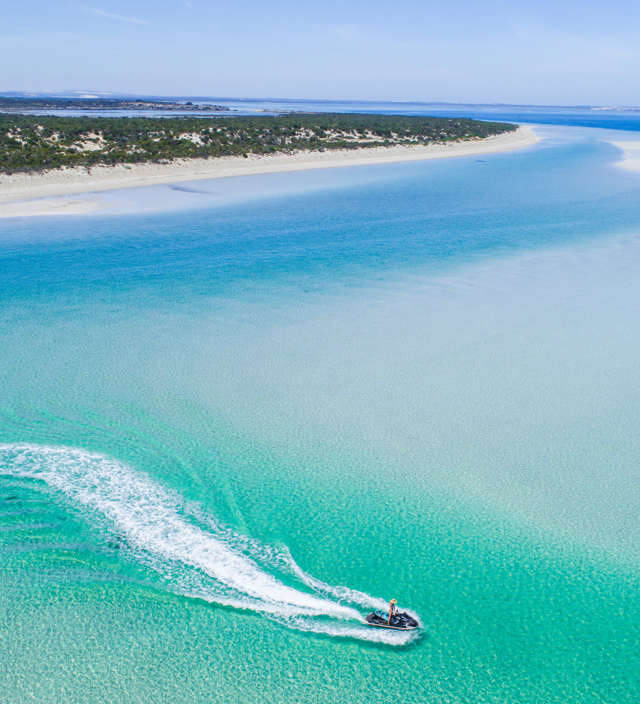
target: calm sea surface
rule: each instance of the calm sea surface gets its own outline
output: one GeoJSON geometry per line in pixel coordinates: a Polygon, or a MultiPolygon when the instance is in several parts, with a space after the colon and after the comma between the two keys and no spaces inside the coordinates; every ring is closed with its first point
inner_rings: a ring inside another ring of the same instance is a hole
{"type": "MultiPolygon", "coordinates": [[[[98,216],[0,220],[0,699],[9,702],[304,702],[635,703],[640,701],[640,522],[640,365],[640,176],[614,167],[621,154],[606,140],[637,137],[640,117],[538,109],[532,118],[543,141],[526,151],[478,157],[205,181],[103,194],[98,216]],[[393,597],[418,616],[423,626],[419,636],[367,628],[361,618],[393,597]]],[[[465,114],[516,121],[521,115],[476,107],[465,114]]]]}

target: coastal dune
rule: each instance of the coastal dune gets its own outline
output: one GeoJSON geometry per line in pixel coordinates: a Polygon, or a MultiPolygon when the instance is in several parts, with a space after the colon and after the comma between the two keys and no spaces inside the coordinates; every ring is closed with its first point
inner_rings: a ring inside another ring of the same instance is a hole
{"type": "Polygon", "coordinates": [[[503,152],[527,147],[536,143],[538,138],[531,127],[521,125],[517,130],[486,138],[423,146],[398,146],[365,148],[350,150],[307,151],[288,154],[233,156],[204,159],[182,159],[167,163],[151,163],[109,166],[96,166],[89,170],[85,168],[66,168],[39,173],[0,175],[0,217],[85,214],[100,209],[100,202],[94,195],[103,191],[188,181],[301,170],[355,166],[469,156],[503,152]],[[67,198],[81,194],[83,198],[67,198]]]}

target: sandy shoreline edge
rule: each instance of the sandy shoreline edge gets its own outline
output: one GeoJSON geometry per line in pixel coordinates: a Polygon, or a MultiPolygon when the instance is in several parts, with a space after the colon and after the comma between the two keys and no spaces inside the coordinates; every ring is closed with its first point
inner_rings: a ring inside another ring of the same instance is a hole
{"type": "Polygon", "coordinates": [[[539,139],[530,126],[520,126],[516,131],[486,138],[442,145],[377,147],[365,149],[268,155],[234,156],[205,159],[180,160],[167,164],[141,164],[93,167],[90,172],[81,168],[71,168],[35,174],[0,175],[0,217],[16,217],[34,215],[65,215],[89,213],[99,209],[100,205],[96,199],[91,199],[91,193],[117,189],[131,188],[186,181],[303,170],[414,161],[495,153],[524,148],[535,144],[539,139]],[[60,197],[81,194],[85,197],[70,199],[60,197]]]}
{"type": "Polygon", "coordinates": [[[616,166],[630,171],[640,171],[640,141],[634,140],[621,141],[617,140],[609,142],[623,152],[622,159],[616,162],[616,166]]]}

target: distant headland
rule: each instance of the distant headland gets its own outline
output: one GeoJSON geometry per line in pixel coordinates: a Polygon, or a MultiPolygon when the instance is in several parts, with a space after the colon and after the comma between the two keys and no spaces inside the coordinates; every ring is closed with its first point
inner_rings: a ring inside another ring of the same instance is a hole
{"type": "Polygon", "coordinates": [[[0,112],[19,113],[29,113],[33,111],[66,111],[89,110],[98,112],[111,111],[134,111],[196,113],[227,112],[234,112],[231,108],[222,105],[185,101],[156,100],[137,98],[131,99],[109,98],[71,98],[49,97],[14,97],[0,96],[0,112]]]}

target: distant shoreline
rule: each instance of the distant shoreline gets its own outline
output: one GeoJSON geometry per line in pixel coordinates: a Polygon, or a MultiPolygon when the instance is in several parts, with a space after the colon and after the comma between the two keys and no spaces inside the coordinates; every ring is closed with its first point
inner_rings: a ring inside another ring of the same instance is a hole
{"type": "Polygon", "coordinates": [[[0,96],[0,113],[17,114],[30,114],[34,111],[52,110],[59,111],[76,111],[81,110],[94,111],[98,115],[102,112],[115,110],[130,111],[155,111],[189,113],[234,112],[230,107],[216,104],[201,104],[188,101],[179,102],[165,100],[135,99],[99,98],[56,98],[16,97],[0,96]]]}
{"type": "Polygon", "coordinates": [[[100,202],[93,194],[109,190],[140,187],[179,182],[291,171],[403,162],[498,153],[533,146],[539,139],[530,126],[520,126],[517,130],[486,138],[423,146],[399,146],[364,148],[352,150],[303,151],[290,154],[232,156],[203,159],[182,159],[166,164],[149,163],[111,166],[95,166],[89,171],[84,168],[69,168],[41,173],[0,175],[0,217],[86,214],[100,209],[100,202]],[[82,198],[67,199],[61,197],[82,195],[82,198]]]}

